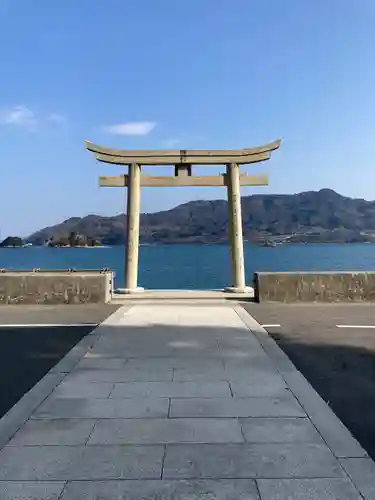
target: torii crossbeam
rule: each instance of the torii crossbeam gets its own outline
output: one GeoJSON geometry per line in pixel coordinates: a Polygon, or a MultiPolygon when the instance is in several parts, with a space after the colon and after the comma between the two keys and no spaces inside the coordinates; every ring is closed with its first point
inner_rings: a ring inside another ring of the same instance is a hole
{"type": "Polygon", "coordinates": [[[268,179],[267,175],[250,176],[246,174],[240,173],[239,165],[255,163],[269,159],[272,152],[280,147],[281,139],[259,147],[228,150],[125,150],[102,147],[86,141],[86,149],[94,153],[97,160],[106,163],[128,166],[128,173],[117,176],[103,176],[99,178],[99,185],[103,187],[128,187],[127,208],[127,230],[125,264],[125,286],[124,293],[130,293],[143,290],[137,286],[138,272],[139,234],[140,212],[140,187],[217,186],[226,186],[228,194],[229,220],[229,229],[231,248],[232,272],[232,286],[226,288],[227,291],[243,293],[250,291],[245,282],[240,186],[261,186],[268,185],[268,179]],[[226,173],[213,176],[192,176],[192,165],[226,165],[226,173]],[[163,176],[141,175],[141,166],[175,165],[174,176],[163,176]]]}

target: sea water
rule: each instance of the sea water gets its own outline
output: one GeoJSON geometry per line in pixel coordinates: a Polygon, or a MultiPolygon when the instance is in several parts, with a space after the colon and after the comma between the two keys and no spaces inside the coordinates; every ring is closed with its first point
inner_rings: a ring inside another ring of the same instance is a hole
{"type": "MultiPolygon", "coordinates": [[[[225,245],[179,245],[153,245],[140,247],[139,275],[138,284],[149,289],[219,289],[231,283],[230,248],[225,245]]],[[[317,270],[322,271],[339,270],[344,271],[375,270],[375,244],[290,244],[280,245],[273,248],[262,247],[245,244],[245,263],[247,283],[251,284],[253,271],[302,271],[317,270]]],[[[12,248],[0,248],[0,268],[28,270],[33,268],[50,269],[100,269],[108,267],[116,273],[116,286],[120,287],[124,285],[124,262],[125,248],[121,246],[97,248],[50,248],[44,247],[12,248]]]]}

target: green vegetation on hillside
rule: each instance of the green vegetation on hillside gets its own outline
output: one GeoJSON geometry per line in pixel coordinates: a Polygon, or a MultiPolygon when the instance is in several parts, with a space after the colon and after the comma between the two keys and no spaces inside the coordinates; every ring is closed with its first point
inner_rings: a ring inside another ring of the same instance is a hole
{"type": "MultiPolygon", "coordinates": [[[[257,241],[261,238],[274,238],[292,242],[362,242],[375,240],[375,202],[344,197],[329,189],[324,189],[317,192],[312,191],[291,195],[253,195],[242,198],[244,236],[247,241],[257,241]]],[[[195,201],[180,205],[170,210],[154,213],[141,215],[140,241],[145,244],[168,243],[226,243],[228,239],[228,219],[227,202],[223,200],[195,201]]],[[[47,240],[60,240],[71,233],[87,234],[107,245],[124,244],[126,217],[122,214],[111,217],[104,217],[96,215],[71,218],[58,225],[45,228],[31,235],[27,241],[37,244],[43,244],[47,240]]]]}

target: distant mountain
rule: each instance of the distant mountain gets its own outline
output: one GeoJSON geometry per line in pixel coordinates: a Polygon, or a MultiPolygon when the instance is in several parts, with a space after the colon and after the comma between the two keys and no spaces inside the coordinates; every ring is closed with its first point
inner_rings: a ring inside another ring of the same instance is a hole
{"type": "MultiPolygon", "coordinates": [[[[245,238],[251,240],[259,237],[289,235],[289,241],[338,241],[347,242],[372,241],[375,234],[375,202],[345,197],[330,189],[323,189],[317,192],[313,191],[290,195],[253,195],[242,198],[243,225],[245,238]]],[[[140,234],[141,243],[222,243],[227,241],[228,217],[226,200],[216,200],[214,201],[193,201],[178,206],[170,210],[141,215],[140,234]]],[[[89,215],[83,218],[74,217],[54,226],[48,227],[30,235],[27,241],[36,244],[43,244],[47,239],[63,237],[72,232],[76,232],[98,240],[107,245],[124,244],[125,215],[121,214],[113,217],[105,217],[97,215],[89,215]]]]}

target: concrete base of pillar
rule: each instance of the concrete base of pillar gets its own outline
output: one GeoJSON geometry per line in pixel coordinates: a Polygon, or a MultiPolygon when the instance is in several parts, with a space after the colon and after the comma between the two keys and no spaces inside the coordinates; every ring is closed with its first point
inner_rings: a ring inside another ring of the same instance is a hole
{"type": "Polygon", "coordinates": [[[229,293],[244,293],[254,295],[254,290],[252,287],[248,286],[246,286],[242,288],[230,286],[231,287],[226,287],[224,288],[224,292],[229,293]]]}
{"type": "Polygon", "coordinates": [[[144,288],[140,287],[136,287],[138,288],[117,288],[115,291],[116,294],[133,294],[140,293],[144,292],[144,288]]]}

